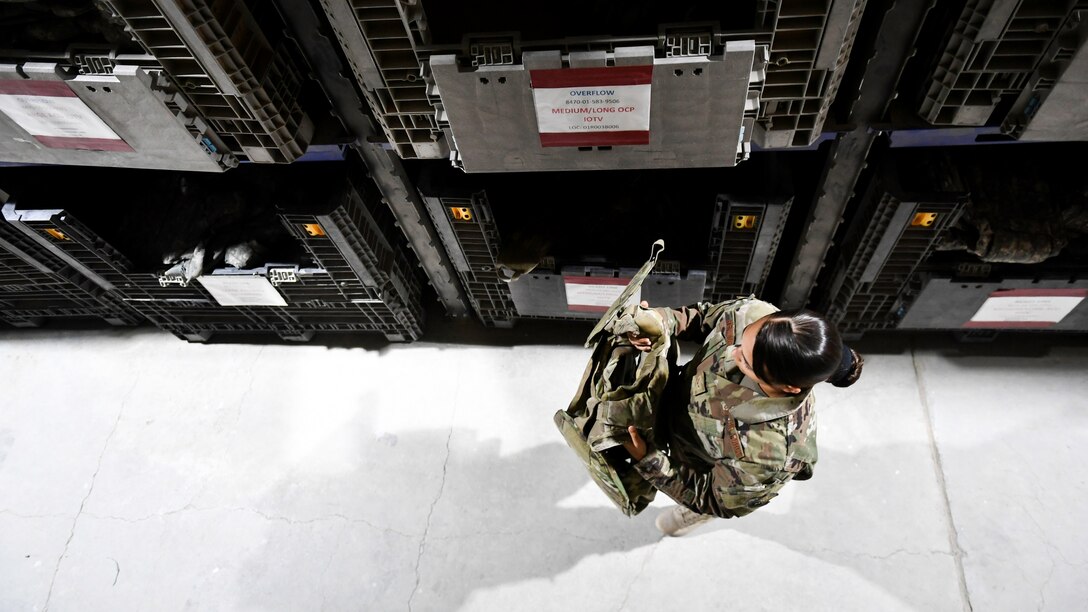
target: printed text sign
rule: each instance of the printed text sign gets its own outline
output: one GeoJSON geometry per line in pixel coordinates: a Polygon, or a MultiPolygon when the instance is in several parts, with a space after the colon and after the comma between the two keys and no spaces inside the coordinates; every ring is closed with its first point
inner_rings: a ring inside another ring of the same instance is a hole
{"type": "Polygon", "coordinates": [[[1043,328],[1052,326],[1063,319],[1088,295],[1088,290],[1078,289],[1017,289],[994,292],[964,326],[974,328],[1043,328]]]}
{"type": "Polygon", "coordinates": [[[133,152],[132,148],[126,143],[73,92],[65,83],[53,81],[24,81],[0,80],[0,110],[44,146],[51,148],[133,152]]]}
{"type": "Polygon", "coordinates": [[[535,70],[530,72],[541,142],[543,147],[648,144],[651,94],[652,65],[598,68],[583,68],[552,70],[535,70]]]}
{"type": "Polygon", "coordinates": [[[212,296],[220,306],[286,306],[287,304],[283,297],[266,278],[259,276],[225,275],[211,275],[196,278],[212,296]]]}
{"type": "MultiPolygon", "coordinates": [[[[564,282],[568,310],[578,312],[606,312],[615,300],[619,298],[631,279],[627,278],[602,278],[571,276],[564,276],[564,282]]],[[[629,302],[637,304],[641,299],[641,289],[635,293],[629,302]]]]}

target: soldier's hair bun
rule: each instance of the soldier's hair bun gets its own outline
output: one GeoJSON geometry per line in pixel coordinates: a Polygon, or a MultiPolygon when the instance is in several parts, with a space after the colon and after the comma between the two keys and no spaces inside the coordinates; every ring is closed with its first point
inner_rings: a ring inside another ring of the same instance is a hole
{"type": "Polygon", "coordinates": [[[864,363],[863,357],[851,348],[843,344],[842,347],[842,360],[837,371],[827,380],[833,385],[837,387],[847,387],[852,385],[860,378],[864,363]]]}

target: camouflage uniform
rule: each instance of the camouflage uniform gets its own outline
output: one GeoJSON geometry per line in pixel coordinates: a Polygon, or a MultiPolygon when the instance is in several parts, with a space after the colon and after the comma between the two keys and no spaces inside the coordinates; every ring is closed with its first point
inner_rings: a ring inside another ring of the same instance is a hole
{"type": "Polygon", "coordinates": [[[700,342],[702,346],[690,362],[670,378],[667,392],[658,412],[654,438],[657,445],[666,447],[651,451],[634,466],[638,473],[655,487],[679,503],[699,513],[728,518],[746,515],[769,502],[789,479],[808,479],[817,460],[814,400],[811,390],[792,397],[766,398],[756,383],[742,374],[733,360],[734,347],[746,325],[778,309],[753,297],[718,304],[700,304],[675,310],[658,308],[675,338],[700,342]]]}

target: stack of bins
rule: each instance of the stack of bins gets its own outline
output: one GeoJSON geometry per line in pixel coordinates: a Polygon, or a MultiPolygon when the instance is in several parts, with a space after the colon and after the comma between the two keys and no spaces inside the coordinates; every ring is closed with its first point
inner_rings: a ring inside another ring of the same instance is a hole
{"type": "Polygon", "coordinates": [[[942,234],[956,222],[967,206],[968,197],[950,163],[939,159],[913,166],[891,162],[885,163],[873,178],[846,232],[839,257],[831,272],[831,281],[822,309],[846,337],[859,337],[867,331],[895,328],[909,309],[920,288],[920,267],[934,251],[942,234]]]}
{"type": "MultiPolygon", "coordinates": [[[[514,218],[526,208],[537,210],[536,201],[558,202],[544,185],[527,188],[539,192],[520,202],[521,211],[506,210],[509,221],[500,234],[494,209],[502,199],[511,197],[512,193],[495,184],[494,203],[489,203],[487,191],[474,191],[467,195],[465,188],[440,188],[429,184],[424,187],[424,203],[480,321],[488,327],[512,327],[519,319],[595,320],[619,294],[638,270],[600,258],[571,257],[558,242],[576,235],[576,229],[563,227],[566,216],[559,205],[549,211],[555,222],[536,219],[526,226],[527,217],[514,218]]],[[[690,304],[702,299],[707,290],[707,274],[702,269],[689,269],[684,272],[676,261],[660,261],[642,285],[641,298],[656,304],[690,304]]],[[[608,232],[607,221],[582,221],[590,233],[603,240],[608,232]]],[[[631,261],[642,255],[638,239],[627,240],[621,237],[619,241],[628,243],[631,261]]],[[[666,247],[682,252],[683,246],[666,238],[666,247]]],[[[569,181],[557,181],[569,189],[576,190],[569,181]]],[[[528,182],[514,181],[520,188],[527,186],[528,182]]],[[[692,227],[703,229],[696,221],[692,227]]]]}
{"type": "Polygon", "coordinates": [[[374,115],[396,153],[403,159],[445,159],[451,152],[444,138],[436,107],[437,101],[423,77],[423,67],[416,48],[418,43],[426,44],[430,39],[420,3],[395,0],[320,0],[321,5],[330,22],[358,83],[374,115]]]}
{"type": "MultiPolygon", "coordinates": [[[[5,210],[6,219],[26,230],[53,238],[63,236],[53,244],[55,255],[91,282],[106,289],[152,323],[164,328],[157,316],[163,303],[178,309],[197,305],[203,306],[211,303],[208,295],[194,286],[179,288],[169,285],[160,285],[157,274],[138,272],[127,258],[99,237],[96,233],[65,210],[22,209],[9,205],[5,210]]],[[[167,329],[182,337],[192,340],[198,339],[196,334],[178,333],[183,330],[167,329]]]]}
{"type": "Polygon", "coordinates": [[[188,341],[204,341],[221,334],[273,334],[285,340],[307,341],[317,332],[378,332],[391,341],[408,341],[420,338],[423,322],[420,282],[392,228],[382,217],[384,204],[375,194],[376,188],[359,187],[345,178],[342,182],[326,182],[305,205],[300,198],[287,197],[272,222],[288,229],[303,257],[286,263],[271,262],[244,268],[222,267],[187,281],[180,275],[141,268],[102,238],[99,233],[67,211],[16,210],[24,226],[40,233],[52,228],[66,237],[55,246],[70,263],[99,285],[111,287],[119,298],[154,325],[188,341]]]}
{"type": "Polygon", "coordinates": [[[1040,58],[1027,82],[1002,123],[1002,131],[1025,141],[1088,141],[1088,128],[1085,118],[1088,112],[1082,102],[1088,94],[1088,80],[1085,76],[1088,55],[1088,1],[1067,2],[1068,12],[1060,27],[1062,34],[1054,37],[1040,58]]]}
{"type": "Polygon", "coordinates": [[[756,138],[756,143],[765,148],[778,148],[810,145],[819,137],[832,102],[835,98],[846,68],[867,0],[841,1],[781,0],[778,4],[765,83],[760,98],[760,109],[756,138]]]}
{"type": "MultiPolygon", "coordinates": [[[[626,20],[598,24],[599,31],[591,32],[584,24],[555,26],[550,18],[536,19],[533,10],[550,11],[527,6],[517,15],[502,9],[479,20],[468,14],[450,24],[452,12],[443,4],[401,0],[321,0],[321,5],[376,118],[393,148],[402,158],[449,158],[469,171],[518,170],[517,161],[506,167],[472,152],[484,146],[465,136],[474,132],[472,108],[491,118],[490,105],[497,99],[508,106],[497,120],[511,122],[504,134],[521,134],[521,125],[536,122],[531,113],[524,113],[521,80],[526,53],[554,51],[584,67],[604,65],[631,65],[634,50],[653,45],[647,65],[664,62],[658,69],[679,75],[688,67],[674,62],[700,62],[700,56],[723,60],[741,48],[727,49],[731,44],[752,42],[757,49],[739,127],[742,131],[736,160],[699,158],[697,165],[732,165],[747,158],[751,139],[762,148],[807,147],[818,139],[845,71],[867,1],[795,0],[746,3],[730,9],[664,7],[655,10],[661,21],[610,38],[606,32],[632,27],[626,20]],[[455,77],[446,74],[453,52],[458,74],[474,86],[469,91],[454,91],[455,77]],[[507,90],[475,87],[492,81],[510,84],[507,90]],[[769,51],[770,59],[763,82],[764,58],[769,51]],[[428,22],[425,8],[439,17],[428,22]],[[572,36],[568,29],[593,34],[572,36]],[[755,18],[745,23],[743,16],[751,12],[755,18]],[[579,55],[591,49],[594,59],[579,55]]],[[[619,147],[607,156],[577,156],[564,162],[562,168],[621,167],[618,152],[637,150],[619,147]]],[[[667,93],[677,87],[688,87],[687,81],[657,79],[654,105],[673,104],[667,93]]],[[[655,117],[650,131],[664,133],[687,125],[676,115],[655,117]]],[[[648,167],[674,167],[662,159],[638,159],[648,167]]],[[[559,169],[556,165],[532,160],[525,169],[559,169]]],[[[713,64],[691,68],[708,81],[713,64]]],[[[714,81],[714,87],[735,90],[738,84],[714,81]]],[[[524,148],[536,147],[529,138],[524,148]]]]}
{"type": "Polygon", "coordinates": [[[927,86],[918,113],[933,125],[978,126],[986,125],[992,120],[999,123],[1005,117],[992,117],[997,112],[1007,112],[1014,99],[1024,97],[1015,120],[1006,128],[1014,133],[1023,130],[1035,108],[1025,109],[1027,98],[1021,94],[1027,89],[1048,88],[1046,83],[1030,82],[1037,67],[1060,38],[1068,38],[1079,22],[1084,3],[1075,1],[1023,0],[967,0],[949,28],[933,62],[927,86]]]}
{"type": "Polygon", "coordinates": [[[119,55],[113,50],[97,54],[72,52],[70,58],[60,62],[46,54],[43,58],[24,51],[0,51],[0,91],[8,93],[23,91],[22,102],[11,104],[12,116],[0,111],[0,161],[35,164],[106,166],[216,172],[235,167],[238,162],[195,108],[154,63],[153,59],[140,55],[119,55]],[[38,132],[58,131],[58,127],[66,135],[62,138],[37,136],[38,132]],[[47,119],[36,118],[41,109],[48,109],[47,119]],[[8,52],[16,57],[6,62],[8,52]]]}
{"type": "Polygon", "coordinates": [[[1088,179],[1083,172],[1084,144],[1056,144],[958,148],[949,154],[966,189],[971,193],[971,204],[926,263],[920,278],[921,290],[898,328],[954,330],[960,338],[989,339],[1001,331],[1088,332],[1088,249],[1088,179]]]}
{"type": "Polygon", "coordinates": [[[12,163],[168,169],[219,172],[237,165],[237,160],[165,73],[155,58],[146,54],[121,22],[93,0],[67,0],[61,8],[54,0],[32,0],[4,5],[0,22],[0,161],[12,163]]]}
{"type": "Polygon", "coordinates": [[[138,324],[142,318],[106,287],[99,285],[56,256],[56,249],[50,242],[63,242],[69,238],[54,228],[48,228],[43,232],[22,229],[12,204],[5,204],[0,222],[0,321],[16,327],[35,327],[48,320],[63,319],[98,319],[117,326],[138,324]]]}
{"type": "Polygon", "coordinates": [[[283,211],[280,216],[283,223],[300,241],[313,260],[325,273],[299,275],[298,283],[280,282],[279,288],[289,305],[286,310],[309,327],[325,331],[377,331],[393,341],[414,341],[421,336],[424,322],[421,298],[422,286],[415,266],[411,264],[408,251],[383,202],[376,186],[368,180],[345,183],[340,191],[321,208],[304,210],[297,208],[283,211]]]}
{"type": "Polygon", "coordinates": [[[107,7],[126,23],[127,27],[149,53],[153,55],[232,152],[246,160],[263,163],[284,163],[293,161],[304,153],[313,132],[311,120],[301,107],[299,100],[306,72],[293,44],[286,36],[282,19],[268,0],[247,5],[238,0],[106,0],[107,7]],[[264,28],[257,17],[263,18],[264,28]]]}

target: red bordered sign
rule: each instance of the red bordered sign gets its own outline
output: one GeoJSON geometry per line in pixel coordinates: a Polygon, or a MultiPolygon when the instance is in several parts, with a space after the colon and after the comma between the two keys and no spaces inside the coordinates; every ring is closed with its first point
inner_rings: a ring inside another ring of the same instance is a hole
{"type": "Polygon", "coordinates": [[[0,80],[0,111],[35,138],[37,142],[48,148],[102,151],[132,152],[135,151],[83,102],[65,83],[56,81],[10,80],[0,80]]]}
{"type": "Polygon", "coordinates": [[[632,145],[649,144],[649,120],[653,65],[541,70],[529,71],[542,147],[632,145]]]}
{"type": "MultiPolygon", "coordinates": [[[[612,304],[622,293],[631,280],[630,278],[609,278],[577,276],[563,276],[569,312],[606,312],[612,304]]],[[[632,299],[633,303],[639,303],[641,293],[640,289],[632,299]]]]}

